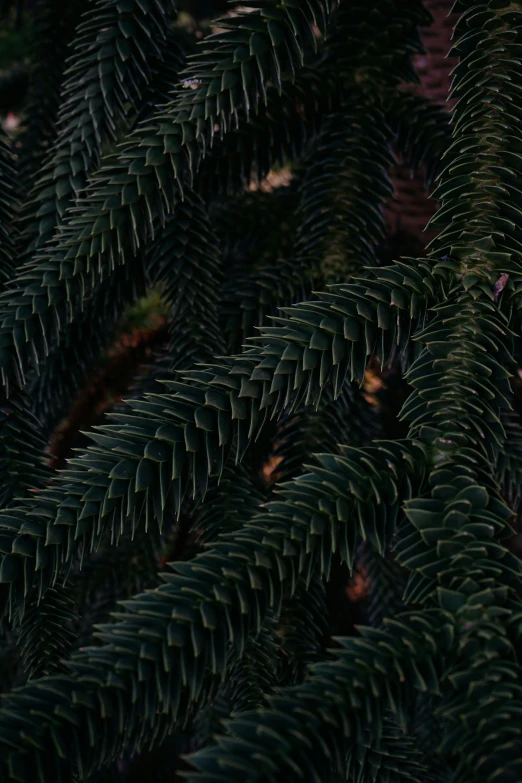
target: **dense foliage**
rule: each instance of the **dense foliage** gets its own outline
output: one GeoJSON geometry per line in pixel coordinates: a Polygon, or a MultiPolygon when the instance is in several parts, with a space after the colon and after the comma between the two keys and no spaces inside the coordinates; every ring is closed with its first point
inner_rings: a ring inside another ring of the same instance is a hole
{"type": "MultiPolygon", "coordinates": [[[[0,138],[0,614],[0,780],[51,783],[189,779],[190,783],[391,781],[519,783],[522,778],[522,612],[517,530],[522,468],[519,387],[522,272],[522,2],[456,0],[451,55],[456,61],[447,110],[417,85],[431,9],[451,6],[434,0],[247,0],[230,11],[205,3],[177,11],[169,0],[35,0],[22,23],[28,54],[19,129],[0,138]],[[418,238],[392,231],[387,217],[400,165],[422,177],[436,207],[426,250],[417,252],[418,238]],[[82,398],[103,362],[112,362],[113,391],[97,401],[97,414],[113,408],[85,441],[82,398]],[[131,367],[122,334],[146,307],[157,308],[161,329],[131,367]],[[62,428],[74,428],[66,467],[53,450],[62,428]]],[[[0,108],[8,109],[10,73],[0,77],[0,108]]],[[[22,4],[12,2],[3,11],[7,26],[22,4]]]]}

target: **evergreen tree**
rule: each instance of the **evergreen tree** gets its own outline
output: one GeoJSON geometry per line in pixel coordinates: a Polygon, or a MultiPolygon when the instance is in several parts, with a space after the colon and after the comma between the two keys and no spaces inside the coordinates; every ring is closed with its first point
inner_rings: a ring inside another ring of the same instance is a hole
{"type": "Polygon", "coordinates": [[[179,9],[166,0],[39,0],[5,5],[4,23],[31,27],[31,60],[19,131],[0,138],[0,606],[0,781],[187,781],[191,783],[374,782],[520,783],[522,779],[522,616],[518,524],[522,443],[520,391],[522,244],[522,3],[505,0],[309,0],[245,0],[239,7],[204,3],[179,9]],[[143,323],[151,307],[159,327],[143,323]],[[449,51],[454,75],[441,61],[449,51]]]}

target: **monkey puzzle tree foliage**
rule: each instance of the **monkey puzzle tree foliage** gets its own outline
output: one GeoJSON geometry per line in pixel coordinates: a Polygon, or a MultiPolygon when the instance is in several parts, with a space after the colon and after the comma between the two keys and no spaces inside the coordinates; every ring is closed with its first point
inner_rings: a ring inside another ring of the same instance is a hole
{"type": "Polygon", "coordinates": [[[522,2],[457,0],[451,55],[457,59],[450,94],[451,113],[414,88],[422,31],[431,25],[430,4],[415,0],[248,0],[219,18],[184,24],[169,0],[75,0],[61,16],[62,3],[40,0],[35,9],[50,35],[37,37],[22,133],[2,140],[0,151],[0,361],[1,377],[0,576],[1,628],[0,775],[1,781],[87,781],[174,780],[178,770],[192,783],[310,781],[435,781],[517,783],[522,779],[522,641],[521,566],[514,543],[522,466],[516,380],[521,351],[522,267],[522,2]],[[116,323],[151,289],[158,291],[168,315],[168,334],[153,362],[90,437],[92,443],[53,473],[45,445],[112,340],[116,323]],[[397,159],[423,174],[438,208],[429,225],[433,237],[423,254],[389,242],[385,214],[393,194],[392,171],[397,159]],[[332,596],[354,571],[366,582],[360,625],[345,601],[337,635],[332,596]],[[372,376],[381,391],[367,390],[372,376]]]}

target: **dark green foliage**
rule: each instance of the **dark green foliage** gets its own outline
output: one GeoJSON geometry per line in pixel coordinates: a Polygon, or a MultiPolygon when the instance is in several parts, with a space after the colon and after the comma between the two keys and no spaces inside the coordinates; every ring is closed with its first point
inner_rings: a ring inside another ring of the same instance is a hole
{"type": "Polygon", "coordinates": [[[13,222],[18,206],[18,200],[16,182],[16,173],[12,155],[6,138],[2,132],[0,136],[0,179],[2,190],[0,197],[0,279],[3,284],[13,275],[15,261],[15,236],[13,236],[13,222]]]}
{"type": "Polygon", "coordinates": [[[277,468],[278,481],[293,478],[300,473],[310,454],[323,447],[330,452],[339,452],[339,444],[348,443],[359,446],[371,441],[378,433],[377,418],[372,412],[356,384],[350,385],[346,384],[340,396],[334,400],[331,393],[325,392],[316,408],[305,407],[280,419],[277,428],[275,456],[281,460],[277,468]]]}
{"type": "Polygon", "coordinates": [[[0,409],[0,508],[8,505],[14,500],[24,498],[29,490],[35,491],[44,486],[51,477],[51,472],[46,468],[44,453],[45,441],[40,432],[40,423],[29,409],[29,400],[25,394],[19,392],[7,400],[3,400],[0,409]]]}
{"type": "Polygon", "coordinates": [[[103,285],[99,287],[76,315],[60,343],[53,346],[38,375],[33,375],[29,384],[35,412],[47,434],[60,420],[78,389],[86,382],[89,373],[99,357],[101,349],[107,345],[114,332],[118,320],[127,307],[147,292],[147,275],[140,258],[130,260],[128,264],[117,268],[103,285]]]}
{"type": "Polygon", "coordinates": [[[387,107],[386,119],[393,132],[394,141],[400,155],[413,171],[422,166],[424,170],[427,185],[432,185],[441,167],[441,158],[450,143],[449,116],[447,110],[417,95],[405,93],[394,93],[387,107]]]}
{"type": "Polygon", "coordinates": [[[260,191],[248,192],[232,198],[224,199],[213,205],[212,216],[216,231],[222,244],[222,256],[224,260],[225,278],[222,295],[223,327],[227,337],[227,347],[230,352],[239,351],[247,338],[255,334],[255,328],[277,313],[277,307],[304,298],[311,288],[312,269],[296,263],[296,259],[284,257],[292,254],[297,218],[298,193],[293,181],[287,186],[282,186],[269,193],[260,191]],[[245,218],[238,222],[239,215],[245,218]]]}
{"type": "MultiPolygon", "coordinates": [[[[147,86],[152,79],[157,80],[154,65],[166,57],[181,68],[183,61],[181,50],[167,33],[167,18],[172,6],[169,0],[132,1],[116,0],[97,0],[82,20],[75,33],[73,54],[67,65],[66,76],[61,93],[61,107],[57,122],[56,140],[41,168],[36,185],[22,214],[28,251],[34,252],[52,238],[55,228],[67,209],[86,187],[88,173],[99,165],[103,143],[116,138],[123,130],[121,122],[139,110],[147,86]]],[[[175,70],[170,75],[175,79],[177,75],[175,70]]]]}
{"type": "Polygon", "coordinates": [[[339,112],[329,115],[325,119],[322,131],[314,145],[314,150],[303,181],[299,216],[300,224],[296,244],[297,261],[307,270],[316,268],[322,260],[326,260],[328,276],[337,279],[355,274],[373,262],[377,243],[384,236],[385,230],[382,206],[391,197],[393,190],[385,171],[393,164],[389,146],[392,138],[379,107],[364,104],[343,106],[339,112]],[[341,269],[337,268],[341,258],[341,269]]]}
{"type": "Polygon", "coordinates": [[[110,620],[110,613],[116,609],[118,601],[126,599],[137,593],[156,586],[158,566],[161,557],[165,556],[169,542],[174,532],[174,524],[166,524],[163,537],[158,531],[142,531],[132,539],[128,533],[115,545],[110,536],[105,536],[100,543],[98,550],[86,557],[84,562],[75,563],[71,576],[74,598],[79,609],[79,620],[74,626],[78,633],[78,642],[74,648],[80,648],[90,643],[93,626],[110,620]]]}
{"type": "MultiPolygon", "coordinates": [[[[384,718],[380,748],[372,747],[374,740],[372,732],[368,732],[366,742],[362,736],[359,745],[351,747],[348,756],[346,779],[359,782],[374,781],[387,781],[397,783],[404,781],[421,781],[425,783],[433,783],[436,779],[430,771],[416,745],[415,738],[411,737],[394,723],[393,718],[384,718]]],[[[441,783],[442,777],[437,779],[441,783]]]]}
{"type": "MultiPolygon", "coordinates": [[[[437,691],[439,671],[434,659],[439,651],[446,649],[451,637],[451,624],[428,612],[423,616],[408,614],[386,625],[384,630],[363,629],[360,639],[345,639],[335,661],[315,665],[313,676],[302,685],[287,689],[283,695],[269,698],[270,708],[263,711],[245,713],[230,724],[231,736],[221,738],[217,746],[198,753],[194,760],[201,772],[188,779],[212,781],[249,779],[255,781],[295,776],[298,769],[306,770],[307,780],[318,781],[325,780],[321,773],[331,762],[339,771],[346,770],[346,752],[349,744],[365,746],[366,720],[383,743],[393,742],[383,709],[383,703],[393,705],[394,711],[401,712],[401,679],[405,679],[402,662],[414,672],[414,687],[429,691],[437,691]],[[265,740],[255,760],[238,765],[236,759],[242,746],[246,750],[252,743],[260,745],[260,736],[265,740]],[[371,681],[378,678],[383,683],[380,698],[372,693],[371,681]],[[354,736],[347,739],[344,722],[348,712],[354,736]],[[300,741],[291,740],[299,731],[300,741]],[[364,670],[362,665],[360,655],[364,655],[364,670]]],[[[390,780],[389,774],[397,764],[392,748],[388,747],[384,764],[384,780],[390,780]]],[[[408,743],[401,748],[411,752],[410,768],[423,775],[422,768],[408,743]]],[[[379,753],[376,764],[383,764],[379,753]]],[[[334,780],[331,771],[327,779],[334,780]]],[[[364,752],[361,761],[366,761],[364,752]]]]}
{"type": "Polygon", "coordinates": [[[64,669],[63,660],[69,656],[75,638],[74,627],[75,603],[71,584],[58,585],[48,590],[39,603],[31,606],[24,616],[19,628],[17,642],[29,681],[64,669]]]}
{"type": "Polygon", "coordinates": [[[75,28],[87,6],[87,0],[71,0],[65,4],[60,0],[37,0],[35,7],[35,19],[31,43],[33,51],[32,64],[29,81],[28,110],[24,131],[21,138],[20,173],[24,178],[26,188],[31,186],[44,156],[56,137],[56,127],[58,110],[60,105],[60,89],[69,51],[69,46],[74,36],[75,28]]]}
{"type": "Polygon", "coordinates": [[[218,311],[218,299],[222,273],[217,248],[217,240],[210,226],[204,203],[195,193],[186,192],[184,200],[178,203],[173,213],[157,236],[148,266],[151,283],[160,286],[169,311],[171,334],[168,349],[171,370],[190,367],[195,362],[204,361],[221,352],[223,344],[219,334],[218,311]]]}
{"type": "MultiPolygon", "coordinates": [[[[157,0],[95,0],[73,24],[67,69],[63,63],[64,36],[42,88],[58,120],[40,130],[49,146],[25,195],[26,147],[0,139],[0,365],[3,388],[0,410],[0,781],[173,781],[180,770],[191,783],[280,783],[519,782],[522,777],[521,594],[514,517],[520,511],[521,427],[513,385],[521,324],[522,9],[508,0],[456,1],[452,123],[443,108],[404,88],[418,81],[413,56],[423,52],[419,29],[431,20],[421,0],[253,0],[211,24],[197,46],[169,2],[157,0]],[[44,460],[46,438],[83,388],[128,308],[153,288],[161,300],[169,337],[138,375],[125,405],[119,403],[62,471],[53,475],[44,460]],[[440,231],[421,258],[384,252],[394,155],[423,175],[440,206],[430,225],[440,231]],[[352,586],[341,575],[356,573],[365,585],[357,616],[352,586]],[[407,398],[394,422],[389,402],[400,387],[407,398]],[[345,612],[334,622],[333,589],[345,594],[345,612]]],[[[27,102],[27,129],[38,120],[27,102]]]]}
{"type": "Polygon", "coordinates": [[[392,617],[404,609],[404,604],[402,599],[406,583],[405,575],[398,566],[391,552],[379,553],[369,544],[363,544],[359,556],[359,563],[365,568],[365,576],[369,583],[368,596],[368,619],[370,626],[381,627],[385,617],[392,617]]]}
{"type": "Polygon", "coordinates": [[[294,595],[283,604],[280,619],[282,626],[282,651],[280,666],[280,682],[285,685],[292,685],[302,682],[310,665],[325,658],[324,644],[329,632],[328,621],[328,609],[325,598],[324,583],[320,575],[314,575],[308,584],[305,580],[298,584],[294,595]]]}
{"type": "MultiPolygon", "coordinates": [[[[125,612],[115,614],[121,623],[104,627],[99,634],[105,645],[76,654],[70,662],[80,679],[76,683],[60,678],[48,679],[43,687],[72,693],[70,688],[82,687],[75,698],[81,701],[82,728],[61,719],[56,728],[59,744],[75,742],[82,768],[92,763],[90,747],[76,743],[76,731],[85,731],[97,702],[92,698],[99,687],[111,699],[110,720],[104,721],[106,735],[103,761],[121,747],[116,726],[131,714],[133,688],[149,704],[142,724],[129,724],[124,746],[127,751],[148,737],[160,735],[177,718],[186,724],[188,705],[205,703],[216,675],[223,675],[234,659],[243,655],[249,632],[259,631],[270,607],[275,613],[280,611],[284,591],[294,592],[300,572],[307,581],[316,569],[328,578],[332,552],[338,549],[343,559],[352,564],[357,544],[363,535],[382,550],[393,534],[395,518],[401,501],[415,492],[423,476],[417,473],[424,460],[409,446],[392,443],[365,450],[343,449],[343,456],[323,455],[312,472],[282,486],[273,501],[238,533],[223,534],[213,547],[187,563],[176,563],[175,574],[165,576],[165,584],[159,589],[124,602],[125,612]],[[123,652],[127,660],[125,669],[118,667],[117,681],[123,690],[110,696],[112,687],[106,677],[123,652]],[[132,629],[138,616],[142,623],[148,615],[151,622],[136,648],[132,629]],[[159,688],[147,697],[145,671],[156,672],[159,688]],[[159,639],[168,646],[168,669],[153,651],[159,639]],[[207,577],[199,586],[196,606],[192,606],[191,587],[199,572],[207,577]],[[171,691],[177,661],[185,667],[185,678],[171,691]],[[288,548],[283,544],[293,515],[294,542],[288,548]],[[227,633],[232,633],[232,646],[227,650],[227,633]],[[291,509],[303,506],[299,518],[291,509]],[[190,657],[184,653],[187,643],[192,651],[190,657]],[[288,584],[283,574],[294,575],[288,584]],[[114,647],[115,633],[121,642],[114,647]],[[331,489],[322,482],[327,477],[331,489]],[[248,614],[240,612],[250,606],[248,614]]],[[[64,764],[55,753],[44,756],[34,753],[23,766],[37,764],[48,775],[63,775],[64,764]]],[[[17,699],[34,697],[17,691],[7,698],[9,715],[17,710],[17,699]]],[[[31,728],[36,743],[47,721],[31,728]]],[[[11,722],[8,735],[14,740],[18,725],[11,722]]]]}
{"type": "Polygon", "coordinates": [[[45,357],[48,342],[56,335],[57,323],[70,320],[82,297],[90,294],[94,285],[103,281],[104,271],[110,271],[149,238],[156,222],[163,224],[166,212],[171,211],[183,193],[184,185],[198,167],[201,145],[210,144],[216,123],[225,131],[241,107],[248,112],[255,110],[267,78],[292,78],[309,48],[314,49],[315,40],[309,28],[312,22],[324,27],[324,7],[318,3],[304,6],[296,13],[288,6],[281,19],[285,28],[258,11],[229,20],[230,29],[216,36],[207,52],[196,55],[180,77],[182,86],[152,119],[143,121],[120,149],[119,155],[109,156],[109,161],[92,179],[84,212],[67,220],[57,238],[45,253],[23,267],[13,283],[17,290],[16,297],[10,289],[0,304],[5,326],[0,333],[0,359],[6,384],[11,379],[20,384],[31,364],[45,357]],[[210,68],[224,71],[220,81],[223,92],[216,98],[217,80],[210,76],[210,68]],[[246,59],[238,54],[235,68],[228,68],[228,60],[239,45],[246,59]],[[270,33],[280,28],[282,37],[273,44],[270,33]],[[271,45],[282,60],[272,60],[271,45]],[[194,78],[194,73],[205,73],[205,79],[194,78]],[[247,86],[244,93],[240,86],[241,76],[247,86]],[[194,116],[195,130],[189,117],[194,116]]]}

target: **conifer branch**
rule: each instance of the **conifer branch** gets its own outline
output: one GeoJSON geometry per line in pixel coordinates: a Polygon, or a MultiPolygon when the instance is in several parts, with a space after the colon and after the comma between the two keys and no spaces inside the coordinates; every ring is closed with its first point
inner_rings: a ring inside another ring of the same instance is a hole
{"type": "Polygon", "coordinates": [[[175,572],[162,587],[123,603],[126,611],[115,615],[121,622],[103,627],[99,635],[104,644],[73,656],[70,668],[76,679],[54,678],[40,681],[38,692],[29,684],[8,697],[0,714],[3,742],[11,749],[0,757],[5,770],[16,770],[24,781],[36,765],[59,782],[70,768],[71,754],[64,758],[60,748],[73,747],[79,764],[85,772],[92,764],[108,762],[121,748],[123,730],[127,749],[149,737],[161,735],[179,715],[186,719],[190,704],[203,704],[209,697],[207,672],[222,677],[230,663],[231,650],[242,656],[249,631],[258,634],[269,607],[278,614],[283,596],[283,582],[291,594],[296,588],[299,574],[308,581],[317,569],[327,577],[333,551],[338,550],[345,561],[352,564],[358,540],[363,537],[382,550],[393,534],[396,515],[402,500],[415,492],[422,477],[417,470],[422,466],[412,445],[388,442],[368,450],[343,449],[343,456],[321,455],[314,471],[280,488],[279,497],[239,532],[223,536],[206,552],[187,563],[175,563],[175,572]],[[97,713],[104,702],[106,749],[85,743],[93,709],[97,713]],[[39,693],[47,704],[46,719],[28,726],[20,710],[39,693]],[[136,647],[133,630],[138,616],[143,641],[136,647]],[[138,695],[144,721],[137,725],[134,689],[138,695]],[[177,666],[185,666],[184,688],[177,678],[177,666]],[[52,747],[41,743],[52,725],[52,747]],[[249,600],[255,596],[255,611],[244,614],[249,600]],[[148,688],[154,671],[159,679],[155,691],[148,688]],[[198,583],[197,598],[185,592],[198,583]],[[176,698],[171,691],[174,682],[178,682],[176,698]],[[207,572],[205,584],[197,577],[207,572]],[[11,721],[4,733],[4,719],[11,721]],[[165,654],[171,662],[164,668],[165,654]]]}
{"type": "MultiPolygon", "coordinates": [[[[507,0],[457,0],[452,120],[426,97],[411,92],[431,0],[351,0],[332,7],[326,0],[256,0],[218,21],[178,78],[178,29],[169,29],[165,5],[150,0],[110,0],[92,5],[93,41],[112,13],[157,20],[158,44],[143,27],[144,55],[125,60],[127,72],[145,65],[132,87],[133,105],[119,104],[115,92],[99,114],[106,130],[96,137],[96,111],[86,124],[92,136],[81,139],[78,71],[71,72],[71,133],[83,146],[79,191],[70,184],[75,152],[54,144],[48,160],[61,156],[66,168],[41,196],[54,214],[48,230],[68,211],[53,238],[13,274],[17,229],[10,224],[18,207],[9,148],[0,144],[0,176],[8,196],[0,202],[0,276],[10,277],[0,298],[0,368],[5,389],[0,420],[0,610],[16,632],[0,629],[3,688],[13,673],[8,647],[17,635],[30,679],[0,703],[0,779],[13,782],[85,780],[107,767],[116,780],[134,754],[172,742],[203,741],[189,780],[229,781],[421,780],[520,783],[520,706],[521,562],[513,545],[513,518],[518,508],[519,422],[512,409],[520,317],[521,52],[522,11],[507,0]],[[150,281],[160,286],[171,313],[171,340],[150,375],[92,436],[93,444],[50,482],[40,460],[44,444],[29,409],[43,410],[47,427],[81,381],[106,338],[97,336],[150,281]],[[412,168],[421,168],[440,206],[430,225],[440,231],[422,258],[389,259],[382,254],[392,149],[412,168]],[[346,575],[364,565],[368,600],[360,610],[375,628],[352,626],[335,651],[325,649],[337,616],[330,603],[340,567],[346,575]],[[73,641],[65,628],[70,601],[79,594],[86,612],[82,638],[92,620],[105,620],[115,598],[124,598],[112,616],[63,666],[73,641]],[[279,194],[244,194],[278,162],[292,169],[291,185],[279,194]],[[102,154],[101,143],[113,133],[109,103],[114,99],[117,114],[130,129],[116,154],[102,154]],[[399,439],[384,442],[369,404],[384,396],[401,412],[382,424],[399,439]],[[159,554],[174,560],[158,585],[154,573],[159,554]],[[338,282],[312,295],[325,273],[338,282]],[[278,473],[284,481],[262,502],[278,473]],[[214,743],[204,731],[225,731],[214,743]]],[[[88,76],[99,87],[105,75],[95,68],[88,76]]]]}
{"type": "Polygon", "coordinates": [[[27,255],[39,250],[50,240],[68,208],[83,192],[87,184],[88,173],[94,171],[100,163],[103,144],[116,139],[119,127],[132,111],[136,112],[153,74],[154,61],[166,57],[172,62],[174,72],[181,70],[183,63],[181,47],[170,36],[167,50],[168,16],[173,8],[170,0],[148,0],[144,3],[136,0],[97,0],[84,16],[76,32],[61,91],[59,112],[56,124],[56,140],[44,160],[36,183],[21,214],[24,250],[27,255]]]}
{"type": "Polygon", "coordinates": [[[69,583],[64,585],[57,585],[46,592],[40,603],[32,605],[25,614],[18,629],[17,638],[28,679],[32,680],[65,670],[63,663],[69,655],[76,636],[74,625],[76,606],[69,583]]]}
{"type": "Polygon", "coordinates": [[[414,689],[435,694],[439,692],[440,665],[439,652],[448,648],[452,635],[451,619],[438,610],[428,613],[403,615],[395,620],[386,622],[383,630],[361,628],[361,638],[339,639],[344,649],[337,651],[337,660],[314,664],[312,677],[302,685],[287,689],[279,696],[268,698],[270,709],[245,713],[227,725],[232,736],[219,738],[217,744],[199,752],[190,759],[200,772],[187,776],[192,783],[210,783],[225,775],[229,781],[240,781],[246,776],[257,783],[284,778],[297,781],[305,768],[308,779],[317,783],[324,779],[324,772],[346,772],[345,754],[348,749],[356,750],[358,742],[364,742],[365,724],[371,718],[374,736],[384,739],[385,708],[400,716],[404,705],[403,681],[406,666],[414,671],[414,689]],[[265,753],[259,753],[259,743],[261,736],[265,744],[265,753]]]}
{"type": "MultiPolygon", "coordinates": [[[[252,349],[232,365],[184,372],[187,383],[164,381],[171,394],[150,395],[141,400],[128,401],[133,412],[113,415],[118,424],[105,425],[91,435],[97,446],[91,447],[84,458],[71,459],[71,468],[38,497],[38,505],[32,508],[26,503],[0,514],[0,524],[4,531],[0,540],[0,550],[13,569],[0,572],[0,580],[9,582],[17,593],[18,557],[12,550],[18,530],[26,530],[32,538],[30,559],[45,551],[45,565],[35,573],[39,581],[56,578],[56,567],[66,549],[68,559],[80,544],[92,549],[101,531],[108,526],[116,532],[129,519],[133,531],[141,518],[147,526],[155,517],[160,525],[167,502],[173,502],[178,514],[187,488],[194,496],[205,494],[209,475],[219,475],[233,441],[238,456],[242,455],[269,411],[272,416],[295,410],[303,402],[316,401],[327,378],[339,395],[346,377],[362,379],[367,359],[375,351],[384,364],[396,348],[405,346],[411,329],[410,312],[414,313],[414,324],[424,321],[427,303],[434,292],[427,286],[429,268],[420,267],[426,276],[404,264],[382,270],[371,288],[369,282],[332,288],[340,293],[322,294],[322,302],[304,304],[291,309],[293,319],[281,319],[283,327],[265,327],[262,350],[252,349]],[[405,279],[411,281],[412,293],[395,288],[405,279]],[[398,302],[387,309],[383,301],[398,302]],[[372,287],[377,299],[368,297],[372,287]],[[29,514],[32,523],[23,524],[29,514]],[[86,479],[91,489],[85,492],[86,479]]],[[[33,583],[28,570],[24,593],[33,583]]]]}
{"type": "MultiPolygon", "coordinates": [[[[201,155],[215,135],[215,124],[223,134],[234,124],[241,109],[249,116],[266,97],[266,82],[271,77],[282,90],[282,79],[292,81],[303,64],[306,52],[317,47],[311,27],[316,25],[325,30],[328,7],[317,0],[271,11],[269,17],[259,10],[222,21],[225,31],[212,37],[204,51],[194,57],[180,77],[181,85],[174,97],[151,121],[144,121],[121,147],[118,155],[92,179],[82,212],[63,224],[57,245],[24,266],[0,304],[3,326],[0,332],[0,363],[6,390],[11,381],[23,386],[31,358],[36,363],[47,354],[49,341],[58,338],[59,325],[68,321],[95,283],[101,283],[106,275],[154,234],[154,214],[163,223],[166,215],[183,196],[184,187],[198,168],[201,155]],[[17,306],[12,312],[14,290],[17,306]]],[[[259,0],[261,7],[272,8],[273,0],[259,0]]]]}
{"type": "Polygon", "coordinates": [[[34,28],[34,39],[29,81],[27,123],[21,136],[21,148],[18,168],[23,180],[24,190],[30,188],[44,157],[56,138],[56,124],[60,101],[60,88],[76,26],[87,7],[87,0],[72,0],[65,4],[59,0],[41,0],[35,8],[36,18],[34,28]]]}

